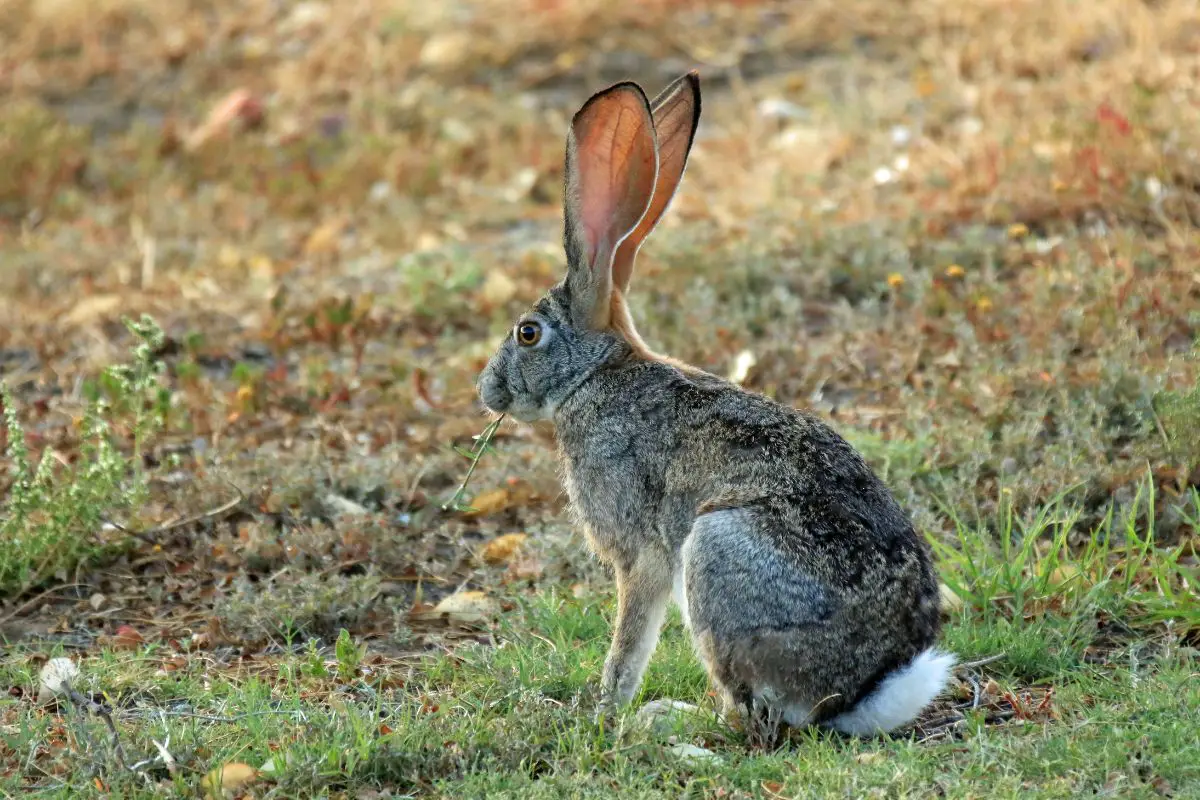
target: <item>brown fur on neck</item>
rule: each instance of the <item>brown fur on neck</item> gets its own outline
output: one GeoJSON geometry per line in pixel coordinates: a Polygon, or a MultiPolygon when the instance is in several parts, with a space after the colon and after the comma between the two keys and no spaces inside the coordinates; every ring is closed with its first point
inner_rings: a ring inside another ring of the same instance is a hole
{"type": "Polygon", "coordinates": [[[650,349],[636,330],[626,301],[621,291],[614,287],[611,294],[610,313],[610,327],[627,341],[631,348],[635,357],[645,360],[658,362],[672,366],[686,373],[693,374],[703,372],[700,369],[672,357],[656,353],[650,349]]]}

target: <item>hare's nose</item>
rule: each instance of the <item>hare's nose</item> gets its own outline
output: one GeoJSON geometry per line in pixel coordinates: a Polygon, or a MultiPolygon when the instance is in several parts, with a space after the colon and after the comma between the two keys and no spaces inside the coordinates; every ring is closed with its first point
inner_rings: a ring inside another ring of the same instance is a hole
{"type": "Polygon", "coordinates": [[[513,399],[511,394],[500,377],[490,368],[484,371],[479,380],[478,391],[483,404],[491,411],[501,414],[507,410],[513,399]]]}

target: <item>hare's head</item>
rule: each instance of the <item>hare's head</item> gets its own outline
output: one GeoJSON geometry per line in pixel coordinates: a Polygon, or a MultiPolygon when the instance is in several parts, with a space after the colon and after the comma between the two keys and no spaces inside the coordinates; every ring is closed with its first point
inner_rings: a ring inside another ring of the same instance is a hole
{"type": "Polygon", "coordinates": [[[677,80],[651,103],[639,85],[623,81],[591,97],[574,117],[567,138],[564,193],[566,277],[520,317],[479,378],[479,395],[488,409],[528,421],[551,418],[558,405],[607,359],[627,352],[653,358],[635,331],[624,301],[639,248],[664,213],[682,177],[700,114],[699,78],[694,71],[677,80]]]}

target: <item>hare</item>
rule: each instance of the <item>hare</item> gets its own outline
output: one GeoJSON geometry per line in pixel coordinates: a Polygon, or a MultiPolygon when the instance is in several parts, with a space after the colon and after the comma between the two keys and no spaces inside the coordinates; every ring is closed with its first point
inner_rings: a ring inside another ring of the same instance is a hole
{"type": "Polygon", "coordinates": [[[727,715],[768,715],[791,726],[814,724],[865,737],[910,723],[943,688],[956,659],[935,646],[940,627],[938,586],[928,547],[883,483],[848,442],[819,419],[650,350],[635,330],[626,301],[637,252],[666,209],[681,180],[700,117],[700,81],[695,71],[679,78],[651,103],[637,83],[621,82],[591,97],[573,118],[567,137],[565,167],[565,277],[520,318],[480,375],[477,389],[486,408],[527,422],[552,419],[573,516],[594,552],[615,574],[618,598],[616,624],[600,683],[600,710],[627,705],[638,691],[671,598],[677,605],[727,715]]]}

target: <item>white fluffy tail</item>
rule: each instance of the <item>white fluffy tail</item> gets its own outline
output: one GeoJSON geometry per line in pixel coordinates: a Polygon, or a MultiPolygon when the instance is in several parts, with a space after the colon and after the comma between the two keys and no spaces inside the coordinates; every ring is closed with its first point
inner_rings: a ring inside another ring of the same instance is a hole
{"type": "Polygon", "coordinates": [[[953,655],[931,648],[919,654],[907,665],[888,674],[871,694],[861,700],[853,709],[834,718],[827,723],[832,727],[850,735],[866,736],[889,731],[913,720],[944,688],[956,660],[953,655]]]}

